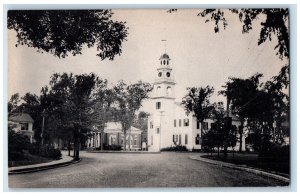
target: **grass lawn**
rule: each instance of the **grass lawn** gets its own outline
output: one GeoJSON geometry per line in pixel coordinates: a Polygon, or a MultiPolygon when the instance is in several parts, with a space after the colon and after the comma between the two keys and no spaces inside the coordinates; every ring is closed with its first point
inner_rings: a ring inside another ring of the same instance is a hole
{"type": "Polygon", "coordinates": [[[53,159],[42,157],[37,156],[29,154],[30,153],[24,153],[23,155],[19,155],[14,157],[14,161],[8,161],[8,167],[22,166],[26,165],[30,165],[44,163],[53,161],[53,159]]]}
{"type": "Polygon", "coordinates": [[[228,153],[227,161],[223,159],[223,153],[220,153],[219,158],[217,153],[213,153],[208,155],[204,155],[200,157],[216,160],[223,161],[236,164],[239,165],[244,165],[250,167],[252,167],[267,171],[281,174],[285,176],[289,176],[290,169],[289,162],[283,161],[277,162],[279,161],[273,162],[275,161],[261,161],[256,153],[241,153],[235,152],[234,154],[232,153],[228,153]]]}

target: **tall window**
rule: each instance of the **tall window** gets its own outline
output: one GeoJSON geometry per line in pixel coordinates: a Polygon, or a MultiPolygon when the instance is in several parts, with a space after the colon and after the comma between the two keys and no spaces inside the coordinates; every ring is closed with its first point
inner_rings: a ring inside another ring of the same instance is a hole
{"type": "Polygon", "coordinates": [[[197,129],[200,129],[200,123],[201,122],[197,121],[197,129]]]}
{"type": "Polygon", "coordinates": [[[179,127],[181,127],[181,119],[179,119],[179,127]]]}
{"type": "Polygon", "coordinates": [[[216,124],[217,123],[211,123],[211,128],[212,130],[216,130],[217,129],[216,124]]]}
{"type": "Polygon", "coordinates": [[[174,127],[176,127],[176,119],[174,119],[174,127]]]}
{"type": "Polygon", "coordinates": [[[187,146],[188,142],[188,136],[189,135],[185,134],[185,143],[187,146]]]}
{"type": "Polygon", "coordinates": [[[195,144],[198,145],[200,144],[200,137],[198,133],[195,139],[195,144]]]}
{"type": "Polygon", "coordinates": [[[173,139],[175,144],[177,144],[178,139],[178,135],[173,135],[173,139]]]}
{"type": "Polygon", "coordinates": [[[184,120],[184,126],[187,126],[185,127],[189,126],[189,119],[187,118],[185,119],[184,120]]]}
{"type": "Polygon", "coordinates": [[[153,129],[153,122],[151,120],[150,124],[150,128],[153,129]]]}
{"type": "Polygon", "coordinates": [[[181,145],[181,135],[179,135],[179,145],[181,145]]]}
{"type": "Polygon", "coordinates": [[[167,96],[171,96],[171,92],[172,90],[170,86],[168,86],[167,89],[167,96]]]}
{"type": "Polygon", "coordinates": [[[161,96],[162,95],[162,91],[160,86],[159,85],[156,89],[157,96],[161,96]]]}
{"type": "Polygon", "coordinates": [[[161,133],[160,132],[160,128],[158,126],[156,129],[157,134],[161,133]]]}
{"type": "Polygon", "coordinates": [[[21,127],[21,130],[28,130],[28,123],[20,123],[21,127]]]}
{"type": "Polygon", "coordinates": [[[156,102],[156,109],[161,109],[161,102],[156,102]]]}
{"type": "Polygon", "coordinates": [[[203,130],[208,130],[208,122],[203,122],[203,130]]]}

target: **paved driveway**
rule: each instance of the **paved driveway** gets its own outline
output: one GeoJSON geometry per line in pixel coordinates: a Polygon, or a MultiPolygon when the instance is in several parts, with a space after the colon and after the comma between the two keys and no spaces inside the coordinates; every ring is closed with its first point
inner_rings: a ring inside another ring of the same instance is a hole
{"type": "Polygon", "coordinates": [[[64,167],[33,173],[16,175],[9,175],[9,187],[27,188],[31,187],[40,188],[99,188],[122,187],[226,187],[253,186],[281,186],[286,184],[273,179],[260,176],[250,173],[222,167],[189,159],[189,155],[195,155],[195,153],[182,153],[166,152],[159,154],[133,154],[111,153],[91,153],[81,152],[82,161],[80,163],[64,167]]]}

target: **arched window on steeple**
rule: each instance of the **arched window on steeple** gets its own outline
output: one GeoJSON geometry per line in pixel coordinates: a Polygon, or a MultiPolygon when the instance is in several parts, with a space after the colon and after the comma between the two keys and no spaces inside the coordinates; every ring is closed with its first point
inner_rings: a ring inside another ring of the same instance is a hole
{"type": "Polygon", "coordinates": [[[166,63],[165,59],[163,62],[164,66],[166,63]]]}
{"type": "Polygon", "coordinates": [[[169,87],[168,85],[167,89],[166,93],[167,91],[167,96],[171,96],[171,92],[172,90],[170,86],[169,87]]]}
{"type": "Polygon", "coordinates": [[[158,97],[159,96],[161,95],[161,87],[159,85],[156,89],[156,93],[158,97]]]}

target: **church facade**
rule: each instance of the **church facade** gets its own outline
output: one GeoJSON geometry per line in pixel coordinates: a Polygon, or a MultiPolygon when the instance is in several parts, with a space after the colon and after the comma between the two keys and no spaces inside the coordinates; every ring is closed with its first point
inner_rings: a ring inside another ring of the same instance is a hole
{"type": "MultiPolygon", "coordinates": [[[[153,93],[151,98],[152,110],[149,117],[148,124],[148,151],[160,151],[161,149],[179,145],[184,146],[189,150],[200,150],[202,141],[201,136],[201,123],[199,123],[193,113],[187,115],[183,105],[175,101],[175,88],[176,84],[175,79],[172,73],[172,68],[170,62],[171,60],[168,54],[164,53],[159,60],[159,65],[157,68],[157,75],[153,85],[153,93]]],[[[203,130],[209,130],[214,122],[212,119],[211,119],[207,119],[203,124],[203,130]]],[[[239,123],[237,120],[233,119],[232,123],[238,127],[239,123]]],[[[242,148],[246,148],[244,144],[242,148]]]]}

